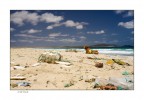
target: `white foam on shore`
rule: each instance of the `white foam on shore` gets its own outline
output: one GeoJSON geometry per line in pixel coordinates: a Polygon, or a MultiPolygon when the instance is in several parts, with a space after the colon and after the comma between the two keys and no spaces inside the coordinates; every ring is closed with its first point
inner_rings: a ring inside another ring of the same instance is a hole
{"type": "MultiPolygon", "coordinates": [[[[114,55],[118,55],[129,56],[133,56],[134,52],[133,49],[91,49],[94,50],[98,50],[99,52],[99,53],[103,54],[114,55]]],[[[43,49],[46,50],[51,50],[49,51],[53,50],[58,51],[64,51],[68,49],[43,49]]],[[[78,51],[85,52],[85,50],[83,49],[75,49],[78,51]]]]}

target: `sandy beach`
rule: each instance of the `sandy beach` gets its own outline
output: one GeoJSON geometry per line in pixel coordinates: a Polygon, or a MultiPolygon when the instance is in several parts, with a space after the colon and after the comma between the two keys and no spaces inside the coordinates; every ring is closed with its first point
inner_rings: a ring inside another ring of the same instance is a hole
{"type": "Polygon", "coordinates": [[[43,89],[41,90],[48,89],[65,89],[72,89],[76,90],[83,89],[85,90],[90,89],[94,89],[93,86],[94,86],[94,82],[87,82],[88,79],[100,77],[100,78],[109,79],[109,77],[121,78],[125,76],[121,74],[125,71],[126,71],[130,73],[134,73],[134,71],[133,56],[118,56],[112,55],[114,56],[102,54],[95,55],[97,54],[84,54],[86,53],[81,51],[75,52],[67,52],[64,50],[59,50],[58,52],[62,55],[62,59],[69,61],[72,64],[69,66],[65,66],[61,64],[60,64],[38,63],[38,58],[42,53],[50,51],[45,49],[24,48],[11,48],[11,73],[11,77],[17,76],[21,76],[27,78],[24,80],[11,80],[10,82],[11,86],[11,90],[25,89],[30,90],[36,90],[43,89]],[[129,64],[129,66],[125,65],[119,65],[115,63],[111,66],[106,63],[108,59],[119,59],[129,64]],[[27,82],[31,83],[30,86],[14,86],[12,85],[17,83],[18,82],[27,82]],[[95,67],[95,62],[99,62],[103,63],[103,68],[99,68],[95,67]],[[21,66],[26,67],[23,69],[13,69],[14,66],[21,66]],[[69,83],[71,83],[74,85],[68,86],[65,85],[69,83]],[[88,57],[94,58],[98,58],[96,59],[88,59],[88,57]],[[32,66],[35,64],[37,66],[32,66]]]}

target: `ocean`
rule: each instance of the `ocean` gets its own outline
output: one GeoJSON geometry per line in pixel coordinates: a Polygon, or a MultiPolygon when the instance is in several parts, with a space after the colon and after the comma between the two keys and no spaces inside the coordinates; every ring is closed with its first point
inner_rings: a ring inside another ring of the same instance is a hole
{"type": "MultiPolygon", "coordinates": [[[[114,55],[128,56],[134,56],[134,49],[132,48],[92,48],[92,50],[98,50],[100,54],[114,55]]],[[[74,48],[68,48],[71,49],[75,49],[79,51],[85,52],[85,50],[84,49],[74,48]]],[[[54,49],[55,50],[59,50],[57,51],[62,50],[68,50],[66,49],[54,49]]],[[[44,48],[47,50],[52,50],[52,49],[48,49],[44,48]]]]}

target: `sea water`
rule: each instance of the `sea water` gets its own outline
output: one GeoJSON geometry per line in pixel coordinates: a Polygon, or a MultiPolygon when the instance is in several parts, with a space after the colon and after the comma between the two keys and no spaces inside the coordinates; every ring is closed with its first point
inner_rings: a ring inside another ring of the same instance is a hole
{"type": "MultiPolygon", "coordinates": [[[[91,50],[98,50],[100,54],[114,55],[128,56],[133,56],[134,54],[134,49],[132,48],[94,48],[91,50]]],[[[46,49],[45,47],[45,50],[52,50],[59,51],[63,50],[61,51],[65,50],[64,51],[69,49],[56,49],[50,48],[52,49],[46,49]]],[[[76,49],[78,51],[85,52],[85,49],[73,48],[68,48],[71,49],[76,49]]]]}

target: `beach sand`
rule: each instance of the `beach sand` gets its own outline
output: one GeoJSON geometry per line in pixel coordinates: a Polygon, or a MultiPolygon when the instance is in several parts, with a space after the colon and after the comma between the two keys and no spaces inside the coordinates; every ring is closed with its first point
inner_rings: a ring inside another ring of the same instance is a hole
{"type": "Polygon", "coordinates": [[[85,54],[85,52],[65,52],[65,50],[62,50],[58,52],[64,57],[62,58],[69,61],[73,64],[69,66],[65,66],[60,64],[56,64],[40,63],[40,65],[33,67],[32,65],[36,64],[40,55],[41,54],[48,51],[48,50],[41,49],[27,48],[11,48],[11,68],[14,66],[18,65],[27,67],[23,70],[19,69],[11,70],[11,77],[19,75],[27,78],[24,80],[11,80],[10,82],[11,86],[11,90],[16,90],[20,89],[20,90],[24,89],[31,90],[36,90],[43,89],[41,90],[48,89],[86,89],[93,89],[94,84],[91,82],[86,82],[87,79],[92,78],[100,77],[101,78],[109,79],[109,77],[114,77],[118,78],[123,77],[125,76],[121,74],[125,71],[132,73],[134,72],[133,56],[113,56],[101,54],[96,55],[94,54],[85,54]],[[113,68],[109,65],[106,64],[106,63],[108,59],[120,59],[130,64],[130,66],[114,64],[113,68]],[[16,84],[18,82],[27,82],[31,83],[30,86],[19,86],[13,87],[12,84],[16,84]],[[99,68],[95,67],[95,63],[96,61],[104,64],[103,68],[99,68]],[[103,59],[96,60],[92,59],[88,59],[87,57],[101,58],[103,59]],[[64,86],[69,83],[72,82],[73,84],[72,86],[66,87],[64,86]]]}

